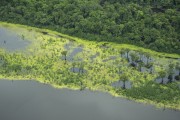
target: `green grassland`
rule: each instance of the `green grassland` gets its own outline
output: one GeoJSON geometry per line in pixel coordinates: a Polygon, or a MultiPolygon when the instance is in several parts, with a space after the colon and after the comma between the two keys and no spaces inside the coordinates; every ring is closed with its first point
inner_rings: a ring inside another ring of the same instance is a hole
{"type": "Polygon", "coordinates": [[[156,52],[151,50],[126,44],[118,44],[107,42],[101,42],[87,41],[45,29],[41,29],[15,24],[0,22],[0,27],[3,26],[12,31],[32,42],[25,50],[13,52],[8,51],[4,49],[0,49],[0,79],[19,80],[27,80],[32,79],[46,84],[50,84],[55,87],[60,88],[69,88],[79,90],[87,89],[92,90],[97,90],[107,92],[115,96],[125,97],[125,98],[139,102],[152,104],[158,107],[164,107],[176,109],[180,109],[180,94],[179,83],[178,81],[174,81],[167,84],[160,84],[154,81],[159,77],[159,72],[163,70],[167,73],[169,63],[176,64],[180,61],[172,58],[180,58],[180,55],[176,54],[169,54],[156,52]],[[138,66],[130,66],[132,61],[128,62],[126,51],[128,47],[129,54],[136,53],[139,60],[141,54],[146,59],[143,63],[144,66],[149,65],[146,57],[149,56],[153,69],[151,72],[148,68],[143,72],[140,71],[138,66]],[[132,87],[127,89],[120,86],[118,87],[113,87],[112,83],[119,81],[130,81],[132,87]]]}

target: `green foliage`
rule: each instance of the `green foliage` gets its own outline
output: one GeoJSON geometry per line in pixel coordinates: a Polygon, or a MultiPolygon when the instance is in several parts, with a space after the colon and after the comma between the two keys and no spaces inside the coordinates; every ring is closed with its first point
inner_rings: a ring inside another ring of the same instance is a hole
{"type": "Polygon", "coordinates": [[[180,62],[177,62],[175,67],[176,67],[177,70],[180,70],[180,62]]]}
{"type": "Polygon", "coordinates": [[[131,59],[134,63],[135,60],[135,62],[139,60],[139,55],[138,57],[137,53],[133,53],[135,52],[131,53],[130,52],[131,59]]]}
{"type": "Polygon", "coordinates": [[[180,104],[176,101],[180,100],[180,90],[178,90],[178,86],[175,84],[169,84],[163,87],[159,86],[159,85],[152,82],[149,82],[149,83],[143,86],[135,87],[129,90],[123,92],[125,93],[122,94],[128,95],[126,96],[133,97],[135,99],[145,99],[152,100],[158,103],[162,103],[166,105],[167,104],[171,103],[180,104]],[[170,89],[167,89],[168,88],[170,89]]]}
{"type": "Polygon", "coordinates": [[[128,80],[128,75],[125,73],[120,76],[120,80],[122,80],[124,82],[128,80]]]}
{"type": "Polygon", "coordinates": [[[164,78],[166,76],[166,72],[163,70],[162,70],[158,72],[159,76],[162,78],[164,78]]]}
{"type": "MultiPolygon", "coordinates": [[[[96,90],[100,90],[124,96],[132,99],[141,100],[147,99],[151,102],[156,102],[165,103],[168,107],[180,109],[179,104],[180,98],[179,100],[180,95],[179,94],[178,81],[169,83],[166,85],[161,85],[154,82],[154,80],[158,77],[157,72],[162,77],[164,77],[166,73],[166,69],[161,69],[172,65],[169,65],[169,60],[173,63],[177,62],[176,67],[173,65],[174,68],[179,69],[179,63],[178,59],[170,59],[162,57],[167,55],[163,53],[158,53],[153,51],[136,47],[136,49],[129,45],[119,45],[107,42],[106,43],[102,42],[93,42],[77,39],[73,37],[68,37],[62,34],[56,33],[49,30],[46,35],[43,29],[38,29],[30,27],[20,25],[4,24],[3,27],[7,27],[7,29],[14,29],[16,33],[20,33],[21,36],[23,31],[24,38],[28,38],[28,34],[32,37],[31,40],[31,44],[25,51],[8,52],[5,50],[0,49],[0,78],[12,79],[34,79],[40,81],[44,83],[48,83],[60,87],[65,87],[78,89],[82,90],[86,88],[96,90]],[[138,65],[138,67],[146,66],[145,70],[149,70],[153,65],[155,72],[151,73],[146,71],[143,71],[129,67],[130,62],[125,58],[128,57],[124,54],[129,54],[134,60],[138,65]],[[113,82],[117,82],[119,80],[123,81],[123,88],[126,88],[125,83],[127,80],[133,84],[132,89],[122,89],[114,88],[112,85],[113,82]],[[137,62],[136,56],[138,58],[144,58],[141,56],[145,56],[149,59],[151,58],[154,60],[147,63],[146,60],[139,60],[141,62],[137,62]],[[64,60],[60,59],[60,55],[63,56],[72,57],[72,59],[68,59],[64,65],[64,60]],[[82,52],[75,54],[74,51],[81,46],[83,46],[82,52]],[[78,74],[72,71],[72,68],[78,68],[78,74]],[[120,51],[124,51],[122,56],[118,55],[120,51]],[[93,55],[97,55],[95,58],[91,59],[93,55]]],[[[175,78],[179,79],[179,75],[175,78]]]]}
{"type": "Polygon", "coordinates": [[[62,51],[61,53],[65,58],[66,61],[66,58],[68,51],[62,51]]]}
{"type": "Polygon", "coordinates": [[[78,0],[26,0],[2,0],[0,6],[0,20],[5,21],[24,24],[34,26],[52,29],[63,33],[75,36],[89,40],[100,41],[109,41],[119,43],[126,43],[144,47],[152,49],[158,51],[173,53],[180,53],[180,40],[179,42],[180,34],[180,14],[179,10],[180,6],[180,2],[177,0],[124,0],[92,0],[88,1],[78,0]]]}

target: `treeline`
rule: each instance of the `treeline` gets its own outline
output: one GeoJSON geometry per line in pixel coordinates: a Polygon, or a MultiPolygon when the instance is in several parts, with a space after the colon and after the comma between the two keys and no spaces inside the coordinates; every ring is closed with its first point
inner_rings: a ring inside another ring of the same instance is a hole
{"type": "Polygon", "coordinates": [[[106,2],[114,3],[118,3],[117,2],[121,4],[124,4],[132,2],[140,5],[149,5],[160,6],[158,5],[163,6],[174,6],[178,5],[179,1],[177,0],[100,0],[100,4],[102,4],[106,2]]]}
{"type": "Polygon", "coordinates": [[[47,28],[61,32],[67,34],[90,40],[101,41],[108,41],[120,43],[125,43],[132,44],[152,49],[158,51],[173,53],[180,53],[180,1],[176,0],[1,0],[0,9],[0,20],[5,21],[24,24],[32,26],[36,26],[40,27],[47,28]]]}

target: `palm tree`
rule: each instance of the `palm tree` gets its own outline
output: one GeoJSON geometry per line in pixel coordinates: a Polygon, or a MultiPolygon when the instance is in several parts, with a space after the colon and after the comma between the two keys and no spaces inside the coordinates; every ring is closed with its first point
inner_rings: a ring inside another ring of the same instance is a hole
{"type": "Polygon", "coordinates": [[[166,76],[166,72],[163,70],[162,70],[158,72],[159,76],[163,79],[162,80],[160,84],[163,84],[164,78],[166,76]]]}
{"type": "Polygon", "coordinates": [[[61,54],[64,55],[65,59],[66,62],[67,51],[62,51],[61,54]]]}

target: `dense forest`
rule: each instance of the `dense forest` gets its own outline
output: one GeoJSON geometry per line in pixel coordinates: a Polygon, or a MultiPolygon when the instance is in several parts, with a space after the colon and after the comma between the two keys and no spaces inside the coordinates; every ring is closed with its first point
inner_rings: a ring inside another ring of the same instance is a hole
{"type": "Polygon", "coordinates": [[[34,26],[51,29],[56,31],[75,36],[89,40],[100,41],[108,41],[112,42],[132,44],[152,49],[157,51],[173,53],[180,53],[180,0],[1,0],[0,5],[0,21],[6,21],[14,23],[26,24],[27,25],[34,26]]]}

